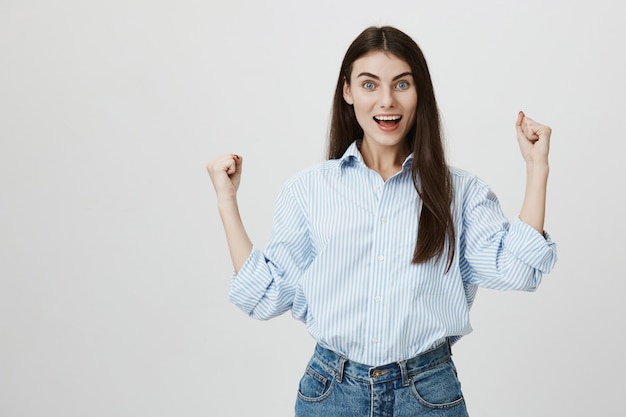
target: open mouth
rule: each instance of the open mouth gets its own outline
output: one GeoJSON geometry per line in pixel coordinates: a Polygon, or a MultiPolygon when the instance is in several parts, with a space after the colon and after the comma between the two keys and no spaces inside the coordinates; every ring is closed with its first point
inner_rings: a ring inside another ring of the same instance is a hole
{"type": "Polygon", "coordinates": [[[375,116],[373,117],[374,121],[380,125],[386,127],[390,127],[396,125],[402,119],[402,115],[378,115],[380,116],[375,116]]]}

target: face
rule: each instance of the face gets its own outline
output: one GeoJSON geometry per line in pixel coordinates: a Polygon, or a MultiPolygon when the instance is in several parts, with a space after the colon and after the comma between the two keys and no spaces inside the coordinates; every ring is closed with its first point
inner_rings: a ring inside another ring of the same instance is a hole
{"type": "Polygon", "coordinates": [[[404,139],[414,123],[417,104],[417,92],[411,70],[407,62],[392,54],[379,51],[375,51],[361,57],[354,62],[350,79],[350,83],[344,83],[343,96],[346,102],[353,106],[357,121],[364,132],[364,141],[368,141],[368,145],[399,148],[404,147],[404,139]]]}

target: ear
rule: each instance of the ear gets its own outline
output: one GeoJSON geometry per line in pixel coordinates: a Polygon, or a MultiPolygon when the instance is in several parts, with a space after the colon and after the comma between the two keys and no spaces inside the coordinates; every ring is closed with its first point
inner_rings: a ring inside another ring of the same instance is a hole
{"type": "Polygon", "coordinates": [[[354,101],[353,100],[351,92],[350,86],[344,76],[343,85],[343,97],[347,104],[352,105],[354,101]]]}

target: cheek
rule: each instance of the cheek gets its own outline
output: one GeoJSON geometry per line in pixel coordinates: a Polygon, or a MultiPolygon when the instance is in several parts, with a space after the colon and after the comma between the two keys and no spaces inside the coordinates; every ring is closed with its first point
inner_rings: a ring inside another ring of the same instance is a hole
{"type": "Polygon", "coordinates": [[[409,115],[410,113],[410,120],[407,121],[413,122],[416,117],[417,107],[417,103],[415,100],[411,100],[409,101],[408,101],[404,107],[404,108],[409,115]]]}
{"type": "Polygon", "coordinates": [[[360,127],[362,128],[366,125],[368,118],[369,117],[365,114],[361,112],[357,111],[356,107],[355,109],[355,112],[356,120],[360,127]]]}
{"type": "Polygon", "coordinates": [[[353,107],[356,117],[359,121],[368,119],[372,116],[370,114],[371,112],[371,106],[367,103],[361,100],[355,100],[353,107]]]}
{"type": "Polygon", "coordinates": [[[417,94],[406,96],[406,100],[404,104],[406,109],[411,109],[413,113],[414,112],[416,111],[418,100],[417,94]]]}

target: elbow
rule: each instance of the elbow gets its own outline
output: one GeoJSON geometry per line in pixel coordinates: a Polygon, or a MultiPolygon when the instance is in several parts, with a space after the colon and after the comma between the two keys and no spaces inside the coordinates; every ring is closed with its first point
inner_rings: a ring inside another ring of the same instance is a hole
{"type": "Polygon", "coordinates": [[[529,292],[533,292],[537,291],[538,288],[540,283],[540,279],[539,281],[534,281],[525,285],[524,286],[519,288],[519,291],[529,292]]]}
{"type": "Polygon", "coordinates": [[[543,275],[541,271],[530,267],[525,270],[515,270],[513,274],[509,273],[508,278],[504,281],[509,283],[509,287],[505,289],[517,291],[535,292],[541,283],[543,275]]]}
{"type": "Polygon", "coordinates": [[[279,305],[260,303],[248,312],[249,317],[257,320],[264,321],[268,320],[281,315],[290,308],[281,308],[279,305]]]}
{"type": "Polygon", "coordinates": [[[256,320],[265,321],[278,316],[284,313],[285,309],[280,308],[279,306],[269,302],[265,299],[260,300],[259,302],[255,303],[250,300],[241,300],[231,295],[229,298],[231,303],[235,304],[238,307],[248,316],[256,320]]]}
{"type": "Polygon", "coordinates": [[[260,310],[255,308],[251,311],[248,314],[250,318],[261,321],[266,321],[272,318],[277,316],[279,314],[269,314],[265,311],[260,310]]]}

